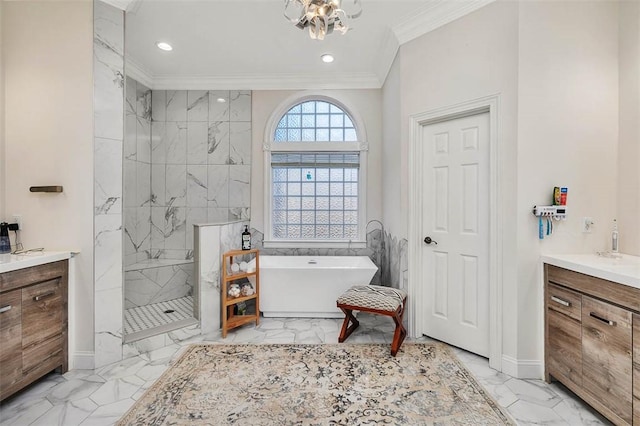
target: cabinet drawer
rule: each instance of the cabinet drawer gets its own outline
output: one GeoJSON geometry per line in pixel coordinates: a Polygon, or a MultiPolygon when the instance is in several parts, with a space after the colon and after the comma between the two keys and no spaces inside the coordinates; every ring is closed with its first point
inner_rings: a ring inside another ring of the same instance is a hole
{"type": "Polygon", "coordinates": [[[31,345],[45,340],[48,338],[61,333],[63,328],[63,305],[61,279],[55,279],[43,283],[23,288],[22,291],[22,342],[23,348],[27,348],[31,345]]]}
{"type": "Polygon", "coordinates": [[[22,346],[21,317],[21,290],[18,289],[0,294],[0,393],[4,394],[4,390],[8,388],[17,382],[22,378],[22,358],[21,354],[22,346]]]}
{"type": "Polygon", "coordinates": [[[562,376],[570,380],[577,385],[582,385],[582,328],[580,322],[568,316],[550,309],[547,312],[547,340],[546,367],[549,373],[554,376],[562,376]]]}
{"type": "Polygon", "coordinates": [[[0,274],[0,290],[5,291],[23,287],[27,285],[40,283],[45,281],[52,280],[58,277],[66,277],[68,272],[68,260],[60,261],[26,268],[0,274]]]}
{"type": "Polygon", "coordinates": [[[547,289],[547,298],[546,302],[548,308],[566,315],[578,321],[581,321],[581,312],[582,296],[578,293],[549,283],[547,289]]]}
{"type": "Polygon", "coordinates": [[[36,345],[31,346],[30,348],[23,351],[22,358],[23,367],[22,371],[24,375],[28,375],[38,370],[46,370],[38,372],[43,373],[50,371],[62,363],[62,348],[63,340],[61,335],[58,335],[36,345]]]}
{"type": "Polygon", "coordinates": [[[583,337],[582,341],[583,359],[583,385],[586,391],[592,395],[617,416],[628,424],[632,424],[632,313],[622,308],[583,295],[582,306],[582,329],[583,337]]]}

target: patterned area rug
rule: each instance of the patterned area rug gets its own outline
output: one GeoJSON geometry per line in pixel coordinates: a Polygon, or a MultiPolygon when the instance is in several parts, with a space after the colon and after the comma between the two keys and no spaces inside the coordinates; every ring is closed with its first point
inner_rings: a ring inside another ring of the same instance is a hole
{"type": "Polygon", "coordinates": [[[154,384],[119,421],[119,425],[229,424],[246,425],[370,425],[374,424],[401,425],[463,424],[468,425],[496,425],[513,424],[496,403],[461,364],[444,344],[436,343],[415,344],[405,343],[396,358],[390,357],[388,344],[271,345],[192,345],[154,384]]]}

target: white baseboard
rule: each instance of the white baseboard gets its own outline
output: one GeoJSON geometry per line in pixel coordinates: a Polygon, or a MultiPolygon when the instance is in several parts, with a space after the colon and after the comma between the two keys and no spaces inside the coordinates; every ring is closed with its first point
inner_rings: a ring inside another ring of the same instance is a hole
{"type": "Polygon", "coordinates": [[[81,352],[77,352],[70,354],[69,365],[69,370],[81,369],[83,370],[94,369],[95,367],[94,352],[88,351],[83,351],[81,352]]]}
{"type": "Polygon", "coordinates": [[[520,379],[543,379],[543,363],[539,360],[518,360],[506,355],[502,355],[502,372],[513,377],[520,379]]]}

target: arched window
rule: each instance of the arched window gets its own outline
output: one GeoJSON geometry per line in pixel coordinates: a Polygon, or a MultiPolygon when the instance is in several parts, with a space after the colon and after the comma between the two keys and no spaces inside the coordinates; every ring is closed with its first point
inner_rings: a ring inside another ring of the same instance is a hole
{"type": "Polygon", "coordinates": [[[359,135],[365,131],[355,124],[352,114],[334,99],[314,97],[297,101],[283,113],[272,116],[272,125],[269,139],[265,145],[268,155],[267,180],[268,184],[265,245],[270,243],[302,246],[327,245],[336,246],[340,243],[351,243],[364,240],[362,225],[364,218],[364,194],[366,146],[359,135]]]}
{"type": "Polygon", "coordinates": [[[338,106],[326,101],[310,100],[298,104],[289,109],[280,120],[275,131],[274,142],[293,142],[297,141],[306,142],[349,141],[354,142],[358,141],[356,130],[351,119],[347,113],[338,106]]]}

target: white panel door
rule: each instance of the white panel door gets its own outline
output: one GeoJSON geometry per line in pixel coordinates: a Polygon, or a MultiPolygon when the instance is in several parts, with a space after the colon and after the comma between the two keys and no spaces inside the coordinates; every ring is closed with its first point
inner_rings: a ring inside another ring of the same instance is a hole
{"type": "Polygon", "coordinates": [[[426,335],[487,357],[489,353],[489,113],[484,113],[423,126],[423,155],[422,240],[423,275],[420,280],[425,287],[423,309],[427,309],[424,328],[426,335]]]}

